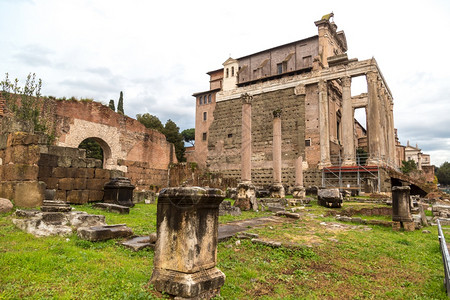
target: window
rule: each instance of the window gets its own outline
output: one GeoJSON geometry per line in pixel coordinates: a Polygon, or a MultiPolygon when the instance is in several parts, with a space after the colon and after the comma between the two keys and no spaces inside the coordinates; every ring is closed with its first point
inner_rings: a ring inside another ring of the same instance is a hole
{"type": "Polygon", "coordinates": [[[210,93],[208,96],[208,103],[211,103],[212,102],[212,98],[210,93]]]}
{"type": "Polygon", "coordinates": [[[207,112],[203,112],[203,120],[206,121],[207,119],[207,112]]]}
{"type": "Polygon", "coordinates": [[[307,147],[311,146],[311,139],[306,139],[305,142],[305,146],[307,147]]]}
{"type": "Polygon", "coordinates": [[[231,132],[229,135],[228,133],[228,138],[232,138],[233,134],[231,132]]]}
{"type": "Polygon", "coordinates": [[[229,76],[229,70],[230,69],[226,68],[226,78],[230,77],[229,76]]]}
{"type": "Polygon", "coordinates": [[[202,105],[202,97],[200,95],[199,100],[199,105],[202,105]]]}
{"type": "Polygon", "coordinates": [[[207,104],[207,96],[205,95],[203,100],[203,104],[207,104]]]}
{"type": "Polygon", "coordinates": [[[278,64],[277,65],[277,74],[282,74],[283,72],[283,65],[284,64],[280,63],[278,64]]]}
{"type": "Polygon", "coordinates": [[[202,140],[205,141],[206,141],[207,137],[207,133],[205,131],[202,135],[202,140]]]}
{"type": "Polygon", "coordinates": [[[231,69],[231,76],[234,77],[234,66],[232,66],[231,69]]]}

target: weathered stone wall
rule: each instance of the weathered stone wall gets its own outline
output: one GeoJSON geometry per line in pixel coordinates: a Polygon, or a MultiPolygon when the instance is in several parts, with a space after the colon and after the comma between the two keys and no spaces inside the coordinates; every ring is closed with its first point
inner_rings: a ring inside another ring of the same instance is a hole
{"type": "Polygon", "coordinates": [[[169,171],[169,187],[188,186],[196,186],[205,187],[218,188],[224,191],[231,187],[236,187],[239,181],[234,177],[230,176],[226,176],[220,173],[213,173],[207,172],[194,163],[179,163],[171,166],[169,171]]]}
{"type": "Polygon", "coordinates": [[[56,189],[56,199],[66,201],[73,204],[84,204],[90,202],[95,202],[102,201],[103,197],[103,188],[105,183],[109,182],[112,177],[116,177],[124,174],[118,174],[117,171],[102,169],[102,161],[85,157],[85,150],[74,148],[53,146],[49,146],[40,156],[38,163],[39,168],[38,179],[40,181],[45,182],[47,189],[56,189]]]}
{"type": "Polygon", "coordinates": [[[0,135],[0,197],[13,200],[15,205],[21,207],[32,207],[42,205],[45,184],[38,182],[38,173],[39,169],[38,164],[40,153],[40,147],[47,142],[44,136],[22,132],[5,132],[0,135]]]}
{"type": "MultiPolygon", "coordinates": [[[[272,170],[273,110],[282,109],[281,119],[282,131],[282,180],[284,184],[294,185],[294,163],[298,156],[304,154],[305,146],[305,108],[304,95],[295,95],[293,87],[281,90],[255,95],[252,102],[252,180],[254,184],[263,186],[272,183],[272,170]]],[[[242,99],[235,99],[217,103],[214,113],[214,120],[210,128],[210,134],[208,142],[208,153],[207,166],[212,173],[221,172],[225,178],[240,179],[242,99]]]]}
{"type": "Polygon", "coordinates": [[[146,191],[151,191],[158,192],[162,187],[167,187],[168,177],[168,170],[152,168],[150,164],[146,162],[133,161],[129,160],[119,160],[118,163],[119,166],[126,166],[127,170],[126,177],[128,177],[135,186],[137,190],[146,191]]]}

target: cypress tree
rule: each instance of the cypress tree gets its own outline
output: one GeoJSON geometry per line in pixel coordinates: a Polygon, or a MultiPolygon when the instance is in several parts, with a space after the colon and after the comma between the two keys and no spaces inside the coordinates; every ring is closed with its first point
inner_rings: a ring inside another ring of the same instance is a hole
{"type": "Polygon", "coordinates": [[[115,110],[115,106],[114,101],[112,98],[109,103],[109,108],[113,110],[114,112],[115,110]]]}
{"type": "Polygon", "coordinates": [[[123,114],[124,114],[123,101],[123,93],[121,90],[120,95],[117,108],[117,112],[123,114]]]}

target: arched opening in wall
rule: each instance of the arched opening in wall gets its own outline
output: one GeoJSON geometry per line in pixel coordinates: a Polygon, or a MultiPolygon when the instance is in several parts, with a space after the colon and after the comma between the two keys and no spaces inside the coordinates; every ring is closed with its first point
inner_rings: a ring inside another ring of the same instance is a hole
{"type": "Polygon", "coordinates": [[[111,154],[111,150],[108,144],[103,140],[99,138],[94,137],[90,137],[83,140],[78,147],[78,148],[87,150],[86,151],[86,157],[88,158],[92,158],[101,160],[105,169],[105,165],[106,166],[108,159],[110,159],[112,155],[111,154]]]}

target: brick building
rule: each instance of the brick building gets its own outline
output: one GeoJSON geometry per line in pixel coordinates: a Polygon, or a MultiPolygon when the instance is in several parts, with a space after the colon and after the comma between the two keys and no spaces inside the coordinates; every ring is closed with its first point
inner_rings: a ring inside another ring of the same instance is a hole
{"type": "Polygon", "coordinates": [[[295,172],[294,164],[300,155],[303,160],[303,167],[306,171],[305,182],[316,183],[318,170],[337,164],[348,166],[356,164],[356,148],[363,147],[368,153],[368,164],[380,166],[390,165],[396,167],[396,158],[393,113],[393,98],[374,58],[361,61],[347,58],[347,41],[343,31],[337,31],[337,26],[332,20],[332,13],[315,22],[318,29],[318,35],[262,51],[236,59],[230,58],[223,63],[223,68],[207,73],[210,77],[210,90],[193,94],[196,99],[196,139],[195,152],[190,158],[213,172],[220,172],[226,177],[237,178],[241,176],[243,121],[243,100],[250,104],[251,160],[251,181],[258,185],[268,185],[272,183],[273,155],[273,130],[274,111],[281,111],[281,154],[282,182],[289,185],[294,183],[295,172]],[[367,82],[367,93],[351,97],[351,78],[365,75],[367,82]],[[358,108],[365,108],[367,124],[362,125],[354,120],[354,110],[358,108]]]}

